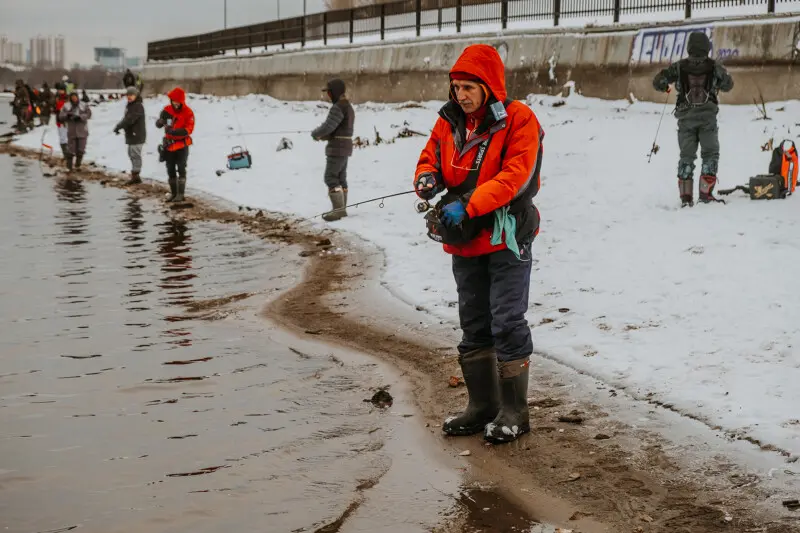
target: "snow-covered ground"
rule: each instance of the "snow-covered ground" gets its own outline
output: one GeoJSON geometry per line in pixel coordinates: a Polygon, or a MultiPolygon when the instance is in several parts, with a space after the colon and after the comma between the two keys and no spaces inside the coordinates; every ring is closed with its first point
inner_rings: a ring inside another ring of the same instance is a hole
{"type": "MultiPolygon", "coordinates": [[[[573,95],[561,107],[552,107],[559,98],[531,96],[528,100],[546,131],[542,189],[536,200],[542,214],[542,229],[534,247],[536,260],[529,313],[537,351],[636,395],[656,399],[730,432],[756,439],[794,453],[800,452],[800,347],[800,303],[797,274],[800,261],[800,198],[758,203],[741,196],[731,196],[728,205],[704,205],[680,210],[675,176],[678,153],[673,116],[666,115],[659,140],[661,151],[646,161],[663,105],[595,100],[573,95]]],[[[330,207],[323,182],[324,146],[303,133],[287,134],[295,149],[275,152],[281,135],[265,134],[274,131],[309,131],[324,119],[328,107],[318,102],[289,103],[255,95],[236,99],[191,98],[198,122],[189,163],[189,187],[245,205],[313,217],[330,207]],[[216,175],[232,146],[246,143],[254,157],[254,168],[216,175]],[[240,124],[247,137],[236,136],[240,124]]],[[[397,297],[456,324],[455,293],[448,256],[425,236],[422,216],[413,210],[413,194],[355,208],[336,226],[366,238],[385,250],[387,265],[384,281],[397,297]]],[[[761,120],[754,106],[723,106],[720,113],[721,187],[732,187],[767,169],[770,154],[759,147],[770,139],[792,138],[800,101],[767,105],[770,121],[761,120]]],[[[415,163],[426,139],[415,137],[356,150],[349,167],[350,202],[410,189],[415,163]]],[[[392,138],[406,121],[413,130],[429,132],[441,103],[431,102],[416,106],[369,104],[357,106],[356,135],[374,140],[376,127],[383,138],[392,138]]],[[[123,102],[109,102],[94,109],[87,157],[114,169],[129,169],[123,137],[111,133],[124,108],[123,102]]],[[[165,171],[157,161],[158,130],[150,126],[143,175],[165,181],[165,171]]],[[[146,100],[148,120],[153,123],[165,98],[146,100]]],[[[39,128],[18,141],[38,150],[43,133],[39,128]]],[[[45,133],[44,142],[58,147],[55,128],[45,133]]]]}

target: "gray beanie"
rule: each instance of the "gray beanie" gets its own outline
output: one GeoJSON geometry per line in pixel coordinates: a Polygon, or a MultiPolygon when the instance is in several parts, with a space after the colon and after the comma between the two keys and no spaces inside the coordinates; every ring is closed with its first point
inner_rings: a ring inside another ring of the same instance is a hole
{"type": "Polygon", "coordinates": [[[135,87],[132,86],[127,88],[127,95],[130,95],[139,96],[139,90],[135,87]]]}

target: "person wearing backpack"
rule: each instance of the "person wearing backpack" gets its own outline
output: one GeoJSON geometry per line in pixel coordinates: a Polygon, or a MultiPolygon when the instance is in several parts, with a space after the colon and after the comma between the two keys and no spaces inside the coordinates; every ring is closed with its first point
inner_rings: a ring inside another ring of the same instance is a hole
{"type": "Polygon", "coordinates": [[[680,149],[678,172],[679,195],[683,206],[693,206],[694,172],[698,145],[700,146],[702,162],[699,189],[699,201],[703,203],[718,201],[712,193],[716,184],[720,149],[719,145],[717,117],[719,107],[718,92],[729,92],[734,86],[732,77],[722,65],[710,57],[711,43],[708,36],[701,32],[693,32],[688,36],[687,49],[688,57],[672,64],[658,73],[653,80],[653,87],[660,92],[670,92],[670,85],[674,83],[677,93],[675,115],[678,121],[678,141],[680,149]]]}

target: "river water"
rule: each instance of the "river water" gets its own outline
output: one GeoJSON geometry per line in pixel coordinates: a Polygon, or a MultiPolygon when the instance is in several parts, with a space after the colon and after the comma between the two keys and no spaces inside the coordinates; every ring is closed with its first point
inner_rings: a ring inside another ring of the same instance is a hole
{"type": "MultiPolygon", "coordinates": [[[[298,282],[304,266],[296,251],[253,238],[231,225],[183,220],[157,203],[126,191],[76,179],[46,176],[37,161],[0,154],[0,529],[10,533],[58,533],[71,530],[102,533],[259,531],[320,533],[458,531],[465,533],[504,531],[552,532],[493,491],[462,486],[463,461],[455,461],[419,422],[408,386],[390,366],[373,359],[288,334],[260,317],[260,307],[275,293],[298,282]],[[382,409],[364,401],[384,385],[390,385],[395,404],[382,409]]],[[[13,120],[6,99],[0,98],[0,142],[13,120]]]]}
{"type": "Polygon", "coordinates": [[[299,259],[287,259],[286,251],[248,236],[234,226],[174,219],[154,201],[137,198],[126,191],[77,180],[43,177],[36,161],[0,155],[0,528],[10,532],[80,531],[115,532],[199,531],[427,531],[452,507],[459,480],[454,471],[425,452],[425,442],[434,442],[414,419],[414,407],[402,401],[402,384],[390,370],[372,360],[289,336],[256,316],[268,293],[295,282],[303,267],[299,259]],[[389,384],[399,400],[390,409],[380,409],[367,402],[376,387],[389,384]],[[349,508],[346,521],[326,529],[349,508]]]}

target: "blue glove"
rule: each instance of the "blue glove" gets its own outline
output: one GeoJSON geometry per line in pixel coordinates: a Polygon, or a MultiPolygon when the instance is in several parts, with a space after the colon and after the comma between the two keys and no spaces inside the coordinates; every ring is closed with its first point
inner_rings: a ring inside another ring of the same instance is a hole
{"type": "Polygon", "coordinates": [[[433,173],[427,172],[419,175],[415,183],[415,188],[418,196],[424,200],[431,200],[438,194],[444,190],[444,186],[440,177],[433,173]]]}
{"type": "Polygon", "coordinates": [[[452,227],[461,224],[467,217],[466,206],[462,200],[457,200],[442,207],[442,215],[441,219],[443,224],[447,227],[452,227]]]}

